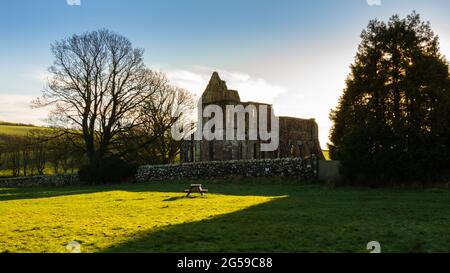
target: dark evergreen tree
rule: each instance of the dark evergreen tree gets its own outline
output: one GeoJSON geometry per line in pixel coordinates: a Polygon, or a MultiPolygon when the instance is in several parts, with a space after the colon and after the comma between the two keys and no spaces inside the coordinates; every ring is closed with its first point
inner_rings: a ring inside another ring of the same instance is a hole
{"type": "Polygon", "coordinates": [[[414,12],[404,19],[394,16],[386,23],[376,20],[370,21],[367,29],[362,32],[362,39],[343,94],[336,109],[330,115],[334,125],[332,129],[330,149],[331,157],[342,161],[342,170],[347,182],[371,184],[423,181],[429,181],[448,167],[450,129],[450,85],[448,63],[439,51],[438,37],[433,33],[429,22],[423,22],[418,14],[414,12]]]}

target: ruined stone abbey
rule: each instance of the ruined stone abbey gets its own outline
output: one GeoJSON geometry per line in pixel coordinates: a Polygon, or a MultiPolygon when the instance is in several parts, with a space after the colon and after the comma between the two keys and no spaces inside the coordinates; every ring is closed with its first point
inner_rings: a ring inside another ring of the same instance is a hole
{"type": "MultiPolygon", "coordinates": [[[[279,117],[279,145],[277,151],[265,152],[260,149],[261,140],[226,140],[184,140],[182,144],[180,158],[182,162],[222,161],[233,160],[266,159],[279,158],[305,157],[314,155],[319,159],[324,159],[320,145],[318,135],[318,126],[314,119],[303,119],[291,117],[279,117]]],[[[214,72],[202,96],[202,100],[201,107],[205,108],[209,105],[218,105],[223,108],[224,112],[227,105],[241,105],[245,107],[252,105],[258,109],[263,105],[267,107],[268,111],[268,123],[267,127],[270,131],[271,119],[273,110],[272,105],[258,102],[241,102],[238,91],[234,90],[229,90],[225,82],[221,80],[218,73],[214,72]]],[[[245,124],[249,123],[249,112],[245,119],[245,124]]],[[[208,121],[208,118],[203,118],[203,124],[208,121]]],[[[244,133],[248,135],[248,130],[244,133]]]]}

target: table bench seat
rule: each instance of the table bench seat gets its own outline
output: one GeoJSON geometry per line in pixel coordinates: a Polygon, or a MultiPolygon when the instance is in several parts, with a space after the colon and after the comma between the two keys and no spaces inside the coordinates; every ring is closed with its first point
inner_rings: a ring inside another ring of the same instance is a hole
{"type": "Polygon", "coordinates": [[[199,193],[203,196],[206,193],[208,193],[208,189],[204,189],[202,188],[202,184],[191,184],[191,185],[189,189],[185,189],[184,192],[187,193],[186,197],[187,197],[192,193],[199,193]]]}

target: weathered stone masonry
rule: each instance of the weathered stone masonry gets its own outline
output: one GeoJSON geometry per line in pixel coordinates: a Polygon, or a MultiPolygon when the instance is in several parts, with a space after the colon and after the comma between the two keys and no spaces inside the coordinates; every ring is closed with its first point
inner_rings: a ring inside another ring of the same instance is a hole
{"type": "MultiPolygon", "coordinates": [[[[205,140],[197,141],[183,141],[180,156],[182,162],[194,162],[217,161],[281,158],[286,158],[305,157],[314,155],[320,160],[324,159],[320,146],[318,133],[319,131],[317,123],[314,119],[302,119],[290,117],[279,117],[280,125],[280,143],[278,151],[268,152],[264,152],[260,151],[260,141],[248,140],[248,131],[246,132],[247,136],[247,140],[243,141],[233,140],[219,140],[209,141],[205,140]]],[[[217,72],[214,72],[202,96],[202,105],[203,109],[212,104],[220,106],[225,113],[226,105],[241,105],[245,108],[249,105],[254,105],[258,110],[263,105],[268,107],[268,121],[267,128],[270,129],[271,119],[270,119],[273,109],[272,105],[255,102],[241,102],[238,91],[234,90],[229,90],[225,82],[221,80],[217,72]]],[[[203,118],[201,123],[205,124],[209,118],[203,118]]],[[[248,125],[248,117],[246,117],[246,124],[248,125]]]]}
{"type": "Polygon", "coordinates": [[[230,161],[221,161],[205,162],[189,163],[170,165],[148,166],[141,166],[138,171],[136,176],[137,182],[160,181],[165,181],[185,179],[192,179],[196,180],[201,179],[227,178],[236,177],[296,177],[300,181],[309,181],[317,178],[318,165],[318,161],[314,159],[309,159],[305,160],[300,158],[284,158],[282,159],[268,159],[252,160],[230,161]]]}

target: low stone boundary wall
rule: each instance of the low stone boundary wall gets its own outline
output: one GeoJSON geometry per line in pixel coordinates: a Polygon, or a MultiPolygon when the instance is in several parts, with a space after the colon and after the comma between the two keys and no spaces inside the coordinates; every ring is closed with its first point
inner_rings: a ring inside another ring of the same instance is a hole
{"type": "Polygon", "coordinates": [[[167,180],[190,179],[224,178],[240,176],[249,177],[271,177],[275,176],[282,177],[297,177],[301,180],[311,180],[317,178],[317,170],[318,164],[316,160],[304,160],[300,158],[287,158],[285,159],[251,160],[241,161],[228,161],[206,162],[189,163],[170,165],[142,166],[139,168],[136,176],[137,182],[143,182],[167,180]]]}
{"type": "Polygon", "coordinates": [[[81,184],[78,178],[78,175],[74,174],[67,174],[63,175],[56,175],[21,177],[14,178],[0,179],[0,188],[5,187],[5,188],[16,187],[33,187],[62,186],[79,185],[81,184]]]}
{"type": "MultiPolygon", "coordinates": [[[[141,166],[138,170],[136,176],[136,182],[142,182],[187,179],[208,179],[238,177],[295,177],[302,181],[309,181],[317,178],[319,165],[318,161],[314,159],[288,158],[284,159],[269,159],[238,161],[228,161],[206,162],[175,164],[171,165],[141,166]]],[[[23,177],[0,179],[0,188],[23,187],[40,187],[63,186],[82,185],[76,174],[58,175],[39,176],[23,177]]]]}

